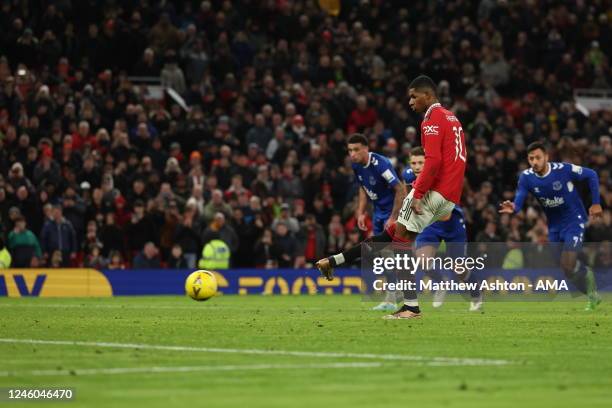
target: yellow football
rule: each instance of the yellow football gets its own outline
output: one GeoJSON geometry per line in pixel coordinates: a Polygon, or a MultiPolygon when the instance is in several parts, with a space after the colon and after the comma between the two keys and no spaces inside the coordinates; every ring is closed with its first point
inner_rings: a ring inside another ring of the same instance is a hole
{"type": "Polygon", "coordinates": [[[199,270],[190,274],[186,279],[185,286],[186,294],[193,299],[199,301],[204,301],[209,299],[216,294],[218,286],[214,273],[206,270],[199,270]]]}

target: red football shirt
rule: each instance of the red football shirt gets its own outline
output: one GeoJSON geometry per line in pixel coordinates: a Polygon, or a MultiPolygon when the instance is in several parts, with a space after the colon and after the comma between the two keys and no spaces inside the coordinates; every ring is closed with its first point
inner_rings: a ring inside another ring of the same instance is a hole
{"type": "Polygon", "coordinates": [[[465,138],[461,124],[453,113],[437,103],[428,108],[421,126],[421,143],[425,152],[425,162],[424,167],[414,184],[414,197],[420,199],[430,190],[434,190],[450,201],[459,204],[463,187],[464,177],[466,166],[466,156],[465,138]]]}

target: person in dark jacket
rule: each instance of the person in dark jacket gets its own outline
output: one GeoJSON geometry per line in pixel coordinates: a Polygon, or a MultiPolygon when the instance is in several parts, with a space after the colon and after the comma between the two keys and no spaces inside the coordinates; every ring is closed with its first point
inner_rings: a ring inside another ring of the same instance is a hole
{"type": "Polygon", "coordinates": [[[149,241],[144,246],[143,250],[134,258],[133,265],[133,269],[160,269],[161,266],[158,254],[159,254],[159,250],[154,243],[149,241]]]}
{"type": "Polygon", "coordinates": [[[307,263],[313,264],[317,261],[319,256],[324,256],[326,245],[326,240],[325,233],[322,227],[318,224],[314,215],[308,213],[304,222],[298,235],[299,245],[301,255],[303,255],[307,263]]]}
{"type": "Polygon", "coordinates": [[[283,268],[292,268],[298,251],[298,244],[296,240],[289,230],[287,224],[283,221],[277,223],[275,230],[276,234],[275,240],[279,248],[278,267],[283,268]]]}
{"type": "Polygon", "coordinates": [[[182,222],[176,226],[174,237],[175,248],[177,244],[181,249],[182,256],[185,260],[187,268],[195,268],[198,254],[202,246],[199,233],[198,233],[194,224],[194,218],[196,215],[195,209],[191,208],[187,208],[184,212],[182,222]]]}
{"type": "Polygon", "coordinates": [[[138,199],[134,204],[134,210],[132,214],[130,222],[125,226],[127,245],[128,250],[131,252],[135,252],[141,249],[147,241],[157,236],[156,226],[152,216],[145,211],[145,206],[143,202],[138,199]]]}
{"type": "Polygon", "coordinates": [[[115,220],[115,213],[110,212],[105,215],[105,225],[100,230],[100,240],[102,244],[102,256],[109,257],[112,251],[117,251],[124,255],[125,251],[125,236],[123,230],[116,225],[115,220]]]}
{"type": "Polygon", "coordinates": [[[84,202],[78,195],[76,191],[73,187],[68,187],[64,193],[62,203],[64,216],[72,225],[75,230],[79,248],[83,239],[85,231],[85,220],[84,216],[86,211],[86,207],[84,202]]]}
{"type": "Polygon", "coordinates": [[[45,257],[47,260],[54,251],[60,251],[62,255],[62,260],[61,265],[65,267],[70,266],[70,261],[76,258],[76,253],[78,248],[77,243],[75,230],[70,222],[63,217],[62,205],[54,205],[52,213],[52,219],[47,221],[44,225],[41,234],[41,246],[45,257]]]}
{"type": "Polygon", "coordinates": [[[260,239],[256,242],[253,250],[254,254],[254,262],[256,267],[270,269],[278,267],[278,260],[280,256],[281,249],[275,241],[274,243],[274,237],[272,231],[269,229],[265,229],[262,233],[260,239]]]}
{"type": "Polygon", "coordinates": [[[193,269],[193,267],[189,266],[187,261],[183,253],[183,250],[181,246],[176,244],[171,248],[170,256],[168,260],[168,268],[173,269],[193,269]]]}

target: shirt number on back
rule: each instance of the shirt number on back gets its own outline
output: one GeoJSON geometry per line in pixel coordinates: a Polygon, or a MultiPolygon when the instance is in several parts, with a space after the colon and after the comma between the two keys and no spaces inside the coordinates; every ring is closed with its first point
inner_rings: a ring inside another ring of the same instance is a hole
{"type": "Polygon", "coordinates": [[[466,162],[465,152],[465,148],[462,143],[461,134],[463,131],[462,127],[458,127],[454,126],[453,131],[455,135],[455,162],[458,158],[460,159],[465,162],[466,162]]]}

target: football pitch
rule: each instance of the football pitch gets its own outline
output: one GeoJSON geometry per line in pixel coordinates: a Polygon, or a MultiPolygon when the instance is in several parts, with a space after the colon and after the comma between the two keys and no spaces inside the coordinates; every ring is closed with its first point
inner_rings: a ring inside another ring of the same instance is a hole
{"type": "MultiPolygon", "coordinates": [[[[0,298],[0,387],[74,389],[74,402],[45,402],[43,406],[102,407],[181,407],[192,406],[219,407],[338,407],[371,406],[520,407],[609,407],[612,403],[612,319],[609,295],[596,312],[583,312],[584,301],[558,302],[486,303],[483,313],[468,313],[466,302],[447,302],[439,311],[423,303],[424,316],[421,320],[385,321],[357,296],[222,296],[201,304],[184,297],[123,297],[92,299],[0,298]]],[[[35,406],[42,402],[26,402],[18,406],[35,406]]]]}

